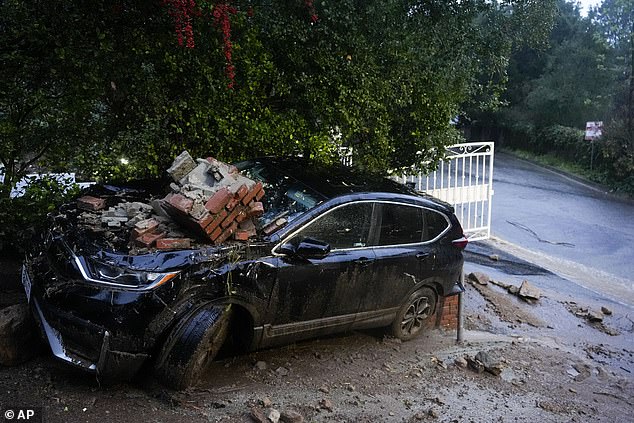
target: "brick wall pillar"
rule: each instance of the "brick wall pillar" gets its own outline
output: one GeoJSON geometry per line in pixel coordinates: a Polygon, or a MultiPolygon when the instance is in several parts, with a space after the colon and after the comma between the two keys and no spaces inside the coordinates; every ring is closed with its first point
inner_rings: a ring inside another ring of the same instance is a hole
{"type": "Polygon", "coordinates": [[[458,294],[453,296],[440,298],[437,305],[435,326],[442,329],[453,330],[457,329],[458,323],[458,302],[459,298],[458,294]]]}

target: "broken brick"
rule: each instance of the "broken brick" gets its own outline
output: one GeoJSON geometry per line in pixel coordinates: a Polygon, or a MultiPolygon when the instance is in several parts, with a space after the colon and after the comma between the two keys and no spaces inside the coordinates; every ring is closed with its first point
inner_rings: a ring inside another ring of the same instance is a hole
{"type": "Polygon", "coordinates": [[[237,240],[242,241],[246,241],[252,236],[250,232],[244,230],[238,229],[234,234],[234,239],[237,240]]]}
{"type": "Polygon", "coordinates": [[[244,205],[248,205],[256,196],[261,189],[262,191],[262,183],[258,181],[252,187],[247,195],[243,198],[242,197],[242,202],[244,205]]]}
{"type": "Polygon", "coordinates": [[[135,224],[134,228],[131,233],[131,239],[135,239],[147,233],[153,232],[159,226],[159,222],[153,218],[149,218],[140,221],[135,224]]]}
{"type": "Polygon", "coordinates": [[[241,200],[249,193],[249,191],[248,187],[244,184],[242,184],[235,193],[234,198],[241,200]]]}
{"type": "Polygon", "coordinates": [[[145,219],[138,222],[134,225],[136,230],[142,231],[142,233],[147,233],[145,232],[153,231],[159,224],[159,222],[153,218],[147,218],[149,219],[145,219]]]}
{"type": "Polygon", "coordinates": [[[262,229],[263,233],[268,236],[269,235],[276,231],[287,223],[287,220],[284,218],[280,218],[270,223],[262,229]]]}
{"type": "Polygon", "coordinates": [[[175,194],[170,196],[167,200],[168,204],[172,206],[175,209],[179,211],[184,214],[188,214],[191,210],[193,206],[193,200],[185,197],[180,194],[175,194]]]}
{"type": "Polygon", "coordinates": [[[262,216],[264,212],[263,203],[259,202],[252,202],[249,206],[248,212],[247,213],[248,217],[258,217],[262,216]]]}
{"type": "Polygon", "coordinates": [[[135,239],[135,243],[140,246],[148,248],[152,246],[156,241],[164,237],[166,235],[165,234],[161,232],[162,233],[146,233],[135,239]]]}
{"type": "Polygon", "coordinates": [[[219,213],[227,204],[233,197],[233,194],[225,187],[221,188],[206,202],[205,207],[208,211],[214,214],[219,213]]]}
{"type": "Polygon", "coordinates": [[[105,208],[107,200],[91,196],[81,196],[77,201],[77,207],[80,209],[90,211],[97,211],[105,208]]]}
{"type": "Polygon", "coordinates": [[[197,221],[198,226],[203,230],[215,219],[216,215],[209,213],[207,213],[204,215],[199,219],[197,221]]]}
{"type": "Polygon", "coordinates": [[[191,240],[188,238],[162,238],[157,240],[156,241],[156,245],[157,249],[165,250],[186,249],[191,248],[191,240]]]}
{"type": "Polygon", "coordinates": [[[241,208],[240,212],[238,214],[235,219],[237,223],[240,223],[247,219],[249,216],[248,217],[248,212],[245,208],[241,208]]]}

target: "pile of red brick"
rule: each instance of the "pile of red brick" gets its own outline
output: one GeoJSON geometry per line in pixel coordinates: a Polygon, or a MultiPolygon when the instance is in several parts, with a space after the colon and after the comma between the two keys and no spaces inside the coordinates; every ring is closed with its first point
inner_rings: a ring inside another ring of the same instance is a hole
{"type": "Polygon", "coordinates": [[[256,235],[256,228],[252,219],[261,216],[264,212],[262,203],[258,201],[265,195],[262,184],[245,177],[235,168],[212,158],[193,160],[186,151],[178,156],[168,171],[175,182],[171,184],[172,190],[162,201],[162,205],[171,217],[178,222],[210,240],[215,244],[220,244],[233,235],[233,239],[245,241],[256,235]]]}
{"type": "Polygon", "coordinates": [[[174,181],[170,184],[171,192],[162,199],[153,201],[151,205],[132,203],[140,207],[117,207],[105,210],[106,200],[85,195],[77,200],[77,207],[89,213],[98,213],[90,222],[98,222],[101,215],[101,224],[113,230],[126,227],[131,228],[130,245],[145,249],[153,247],[166,250],[190,248],[192,240],[174,228],[175,224],[217,244],[223,243],[231,237],[236,240],[245,241],[257,235],[254,219],[264,214],[263,204],[259,201],[264,195],[262,184],[245,177],[235,167],[211,158],[195,160],[185,151],[177,157],[168,171],[174,181]],[[138,208],[139,212],[133,213],[138,208]]]}

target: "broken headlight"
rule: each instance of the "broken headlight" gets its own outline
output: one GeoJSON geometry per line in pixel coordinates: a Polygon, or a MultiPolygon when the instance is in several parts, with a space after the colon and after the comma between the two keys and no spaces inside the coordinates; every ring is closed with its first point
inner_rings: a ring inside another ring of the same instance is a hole
{"type": "Polygon", "coordinates": [[[165,272],[165,273],[134,270],[119,266],[114,265],[91,258],[75,257],[76,262],[83,277],[88,281],[116,288],[125,288],[137,290],[148,290],[153,289],[161,285],[174,278],[179,272],[165,272]]]}

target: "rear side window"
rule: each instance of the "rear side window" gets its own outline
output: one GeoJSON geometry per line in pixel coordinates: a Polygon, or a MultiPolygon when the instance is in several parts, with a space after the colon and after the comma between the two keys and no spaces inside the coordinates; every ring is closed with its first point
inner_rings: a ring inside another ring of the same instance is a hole
{"type": "Polygon", "coordinates": [[[429,241],[435,238],[439,235],[448,227],[448,223],[443,215],[435,211],[415,206],[386,203],[381,204],[381,212],[378,217],[378,227],[379,235],[377,245],[383,246],[419,243],[429,241]]]}
{"type": "Polygon", "coordinates": [[[378,245],[392,245],[416,243],[422,242],[424,238],[422,215],[422,209],[418,207],[384,203],[382,206],[382,212],[380,217],[379,236],[378,245]]]}
{"type": "Polygon", "coordinates": [[[434,239],[442,233],[450,225],[445,217],[445,216],[438,212],[431,210],[427,209],[423,209],[424,213],[424,220],[426,228],[426,236],[425,241],[434,239]]]}
{"type": "Polygon", "coordinates": [[[358,248],[367,246],[372,212],[372,203],[365,202],[345,205],[334,209],[317,218],[293,237],[293,241],[307,237],[313,238],[329,243],[332,249],[337,249],[358,248]]]}

